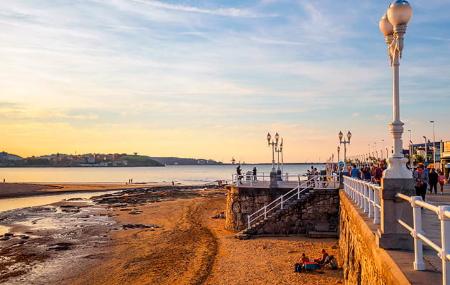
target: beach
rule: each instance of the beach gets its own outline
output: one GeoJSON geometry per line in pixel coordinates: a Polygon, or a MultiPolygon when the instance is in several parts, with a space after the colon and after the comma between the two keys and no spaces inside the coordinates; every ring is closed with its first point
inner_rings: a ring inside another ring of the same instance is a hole
{"type": "Polygon", "coordinates": [[[294,273],[293,267],[303,253],[312,258],[320,258],[320,250],[324,248],[338,258],[337,239],[309,239],[301,236],[279,237],[263,237],[247,240],[239,240],[234,237],[235,233],[224,229],[225,190],[218,188],[160,186],[130,189],[117,193],[109,193],[90,200],[71,200],[47,206],[42,206],[1,213],[0,223],[10,226],[14,235],[0,242],[0,282],[11,284],[21,284],[25,279],[30,284],[218,284],[337,284],[343,281],[341,270],[324,269],[313,273],[294,273]]]}

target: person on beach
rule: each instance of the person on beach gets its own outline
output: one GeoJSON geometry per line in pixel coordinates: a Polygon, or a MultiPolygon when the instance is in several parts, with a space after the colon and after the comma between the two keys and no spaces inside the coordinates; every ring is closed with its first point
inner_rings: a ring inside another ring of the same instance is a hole
{"type": "Polygon", "coordinates": [[[443,195],[444,189],[445,180],[445,176],[443,172],[444,171],[439,170],[438,173],[439,173],[438,178],[438,182],[440,186],[440,191],[441,195],[443,195]]]}
{"type": "Polygon", "coordinates": [[[429,175],[429,188],[430,194],[432,194],[434,188],[434,194],[437,194],[437,190],[438,176],[439,176],[435,169],[433,168],[431,168],[431,172],[430,170],[428,177],[429,175]]]}
{"type": "Polygon", "coordinates": [[[426,192],[427,188],[428,181],[428,177],[425,172],[423,164],[420,164],[416,170],[414,172],[413,176],[415,181],[415,185],[416,195],[422,197],[423,201],[425,201],[426,192]]]}
{"type": "Polygon", "coordinates": [[[304,264],[307,262],[309,262],[309,258],[304,254],[306,253],[302,253],[300,262],[295,264],[295,272],[301,272],[304,268],[304,264]]]}
{"type": "Polygon", "coordinates": [[[321,265],[325,264],[325,261],[326,263],[328,256],[329,258],[329,255],[324,248],[323,250],[322,248],[321,255],[322,253],[322,258],[315,259],[314,261],[321,265]]]}

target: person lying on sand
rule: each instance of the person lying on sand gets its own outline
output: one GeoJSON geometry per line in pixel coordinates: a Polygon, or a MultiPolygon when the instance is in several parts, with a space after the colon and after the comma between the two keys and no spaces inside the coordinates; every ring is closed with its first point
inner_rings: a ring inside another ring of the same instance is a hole
{"type": "Polygon", "coordinates": [[[300,263],[296,263],[295,266],[295,272],[309,271],[313,271],[319,269],[320,269],[320,265],[316,262],[311,262],[304,252],[301,257],[301,259],[300,263]]]}

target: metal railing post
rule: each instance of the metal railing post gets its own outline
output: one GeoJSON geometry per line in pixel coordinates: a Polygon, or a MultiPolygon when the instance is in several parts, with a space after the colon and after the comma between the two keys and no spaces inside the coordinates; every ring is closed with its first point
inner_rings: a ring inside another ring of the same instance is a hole
{"type": "Polygon", "coordinates": [[[442,263],[442,284],[450,284],[450,263],[447,258],[448,253],[449,255],[450,243],[450,221],[445,216],[445,211],[450,211],[450,206],[438,206],[439,211],[438,215],[441,223],[441,246],[442,250],[441,251],[440,256],[442,263]]]}
{"type": "Polygon", "coordinates": [[[283,209],[283,196],[281,196],[281,209],[283,209]]]}
{"type": "Polygon", "coordinates": [[[264,217],[266,220],[267,216],[267,204],[264,208],[264,217]]]}
{"type": "Polygon", "coordinates": [[[372,218],[374,214],[374,191],[368,184],[367,186],[369,199],[368,216],[370,218],[372,218]]]}
{"type": "Polygon", "coordinates": [[[365,184],[363,184],[364,198],[363,205],[364,203],[364,212],[367,213],[369,212],[369,189],[367,185],[365,184]]]}
{"type": "Polygon", "coordinates": [[[379,194],[377,189],[374,189],[374,224],[379,224],[380,222],[380,210],[377,205],[381,205],[380,204],[379,194]]]}
{"type": "Polygon", "coordinates": [[[300,184],[297,189],[297,199],[300,199],[300,184]]]}
{"type": "Polygon", "coordinates": [[[247,218],[248,223],[248,227],[246,228],[250,229],[250,215],[248,215],[247,218]]]}
{"type": "Polygon", "coordinates": [[[422,201],[421,197],[415,196],[411,198],[411,205],[413,208],[413,230],[412,234],[414,241],[414,261],[413,265],[415,270],[425,270],[425,265],[423,261],[423,244],[422,240],[418,236],[418,234],[422,234],[422,214],[421,207],[417,206],[415,201],[422,201]]]}

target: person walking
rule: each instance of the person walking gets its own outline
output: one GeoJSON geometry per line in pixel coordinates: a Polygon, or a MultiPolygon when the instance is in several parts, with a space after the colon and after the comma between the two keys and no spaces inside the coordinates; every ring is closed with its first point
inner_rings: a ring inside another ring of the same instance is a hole
{"type": "Polygon", "coordinates": [[[354,163],[352,166],[351,175],[351,177],[357,179],[361,179],[361,175],[360,171],[354,163]]]}
{"type": "Polygon", "coordinates": [[[422,197],[423,201],[425,201],[425,199],[427,187],[428,180],[427,179],[428,177],[425,172],[423,164],[420,164],[416,170],[415,169],[414,174],[413,176],[415,181],[415,185],[416,195],[422,197]]]}
{"type": "Polygon", "coordinates": [[[429,188],[430,194],[433,194],[433,188],[434,190],[434,194],[437,194],[437,188],[438,178],[438,174],[434,168],[431,168],[431,169],[428,176],[429,178],[428,180],[429,184],[429,188]]]}
{"type": "Polygon", "coordinates": [[[440,190],[442,196],[444,192],[445,176],[444,174],[443,171],[440,170],[438,171],[439,175],[438,178],[438,182],[440,186],[440,190]]]}

